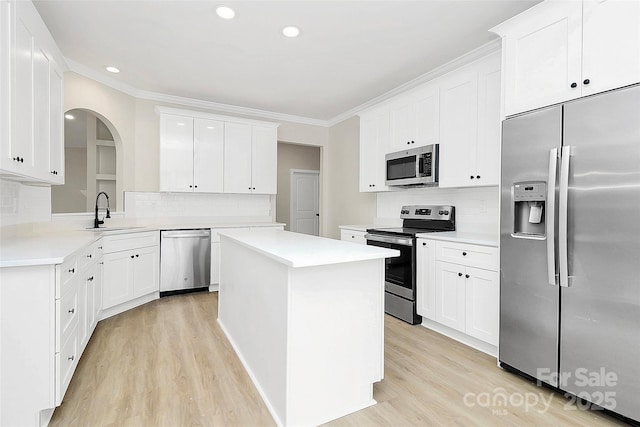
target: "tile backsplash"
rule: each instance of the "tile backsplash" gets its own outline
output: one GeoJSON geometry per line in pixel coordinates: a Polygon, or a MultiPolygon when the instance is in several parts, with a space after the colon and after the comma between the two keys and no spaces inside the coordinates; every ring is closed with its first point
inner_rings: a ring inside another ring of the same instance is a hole
{"type": "Polygon", "coordinates": [[[274,217],[274,201],[270,195],[238,194],[173,193],[144,192],[125,192],[125,216],[129,218],[196,217],[209,217],[233,219],[240,223],[245,220],[256,221],[254,220],[272,221],[274,217]]]}
{"type": "Polygon", "coordinates": [[[410,189],[398,191],[382,192],[377,194],[377,216],[376,223],[395,223],[399,225],[401,221],[399,220],[400,210],[403,205],[421,204],[438,205],[453,205],[456,209],[456,230],[470,232],[499,233],[499,187],[480,187],[475,188],[446,189],[438,188],[410,189]]]}
{"type": "Polygon", "coordinates": [[[2,227],[49,221],[51,217],[51,192],[49,186],[36,186],[23,184],[19,182],[5,179],[0,179],[0,226],[2,227]]]}

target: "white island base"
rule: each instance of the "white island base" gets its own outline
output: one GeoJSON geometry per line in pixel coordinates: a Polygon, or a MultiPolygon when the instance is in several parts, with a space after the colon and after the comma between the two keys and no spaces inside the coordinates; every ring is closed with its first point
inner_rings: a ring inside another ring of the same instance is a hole
{"type": "Polygon", "coordinates": [[[221,234],[221,272],[218,321],[278,425],[318,425],[375,404],[372,384],[383,379],[384,345],[384,256],[396,256],[395,251],[280,231],[255,231],[221,234]],[[336,258],[348,261],[336,263],[336,258]]]}

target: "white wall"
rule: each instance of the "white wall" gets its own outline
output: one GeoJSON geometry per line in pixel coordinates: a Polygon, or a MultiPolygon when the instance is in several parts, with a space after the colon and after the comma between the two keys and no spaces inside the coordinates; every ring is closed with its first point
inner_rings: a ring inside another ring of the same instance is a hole
{"type": "Polygon", "coordinates": [[[359,117],[355,116],[336,125],[329,129],[330,148],[328,157],[329,165],[325,172],[328,177],[328,199],[327,227],[323,235],[339,239],[340,235],[339,225],[354,224],[372,224],[376,214],[376,198],[375,193],[359,193],[359,117]]]}
{"type": "Polygon", "coordinates": [[[378,193],[376,208],[377,212],[377,222],[384,223],[400,223],[399,217],[401,206],[406,205],[418,204],[439,205],[443,204],[456,206],[456,230],[461,231],[493,233],[499,237],[499,192],[498,187],[480,187],[476,188],[444,189],[440,188],[411,189],[391,192],[378,193]]]}

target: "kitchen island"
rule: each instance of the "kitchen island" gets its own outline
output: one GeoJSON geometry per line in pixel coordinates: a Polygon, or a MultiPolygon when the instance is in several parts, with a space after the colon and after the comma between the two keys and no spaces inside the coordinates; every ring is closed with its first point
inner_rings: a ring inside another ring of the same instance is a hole
{"type": "Polygon", "coordinates": [[[278,425],[318,425],[375,404],[373,397],[373,383],[382,380],[384,368],[384,258],[400,255],[397,251],[278,230],[221,232],[221,272],[219,298],[218,321],[246,369],[278,425]]]}

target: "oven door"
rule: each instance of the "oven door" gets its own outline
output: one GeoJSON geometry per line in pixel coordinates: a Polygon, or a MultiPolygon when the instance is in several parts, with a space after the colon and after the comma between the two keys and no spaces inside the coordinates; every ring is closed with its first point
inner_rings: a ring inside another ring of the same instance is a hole
{"type": "Polygon", "coordinates": [[[388,292],[403,298],[413,301],[415,300],[415,273],[414,264],[415,259],[413,247],[413,239],[406,237],[399,237],[384,235],[366,234],[367,245],[399,250],[400,256],[392,258],[386,258],[385,263],[385,290],[388,292]]]}

